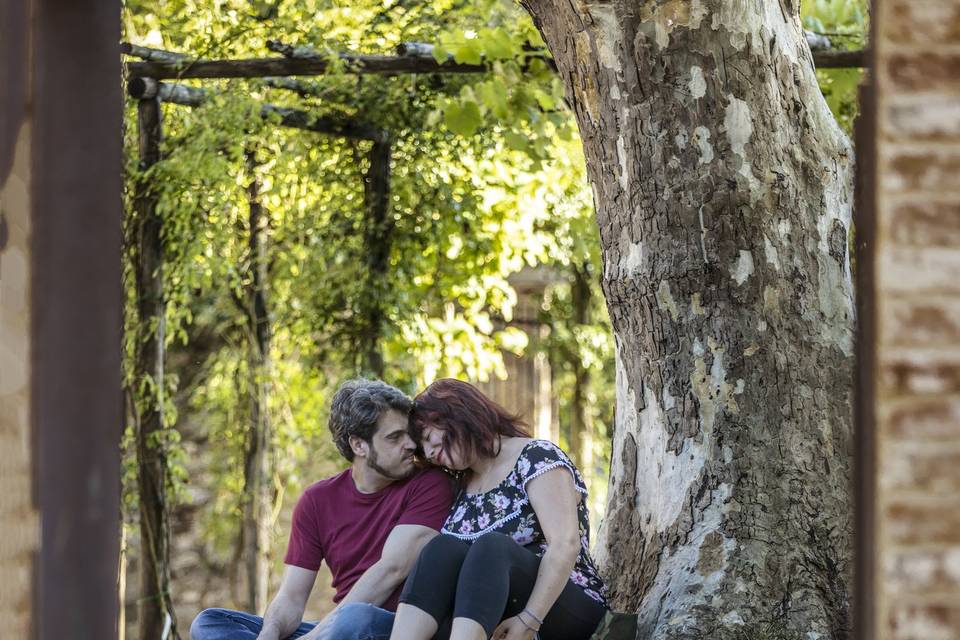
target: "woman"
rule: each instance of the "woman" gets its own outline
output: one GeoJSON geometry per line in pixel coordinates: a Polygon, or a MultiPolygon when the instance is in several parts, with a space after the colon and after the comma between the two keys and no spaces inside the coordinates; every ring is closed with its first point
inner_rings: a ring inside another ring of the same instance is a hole
{"type": "Polygon", "coordinates": [[[427,459],[460,475],[462,486],[440,535],[426,545],[404,586],[390,640],[427,640],[435,636],[452,640],[531,640],[538,634],[542,640],[588,640],[607,610],[605,588],[589,555],[589,528],[585,483],[568,457],[553,443],[529,438],[520,421],[467,383],[444,378],[433,383],[416,398],[410,426],[427,459]]]}

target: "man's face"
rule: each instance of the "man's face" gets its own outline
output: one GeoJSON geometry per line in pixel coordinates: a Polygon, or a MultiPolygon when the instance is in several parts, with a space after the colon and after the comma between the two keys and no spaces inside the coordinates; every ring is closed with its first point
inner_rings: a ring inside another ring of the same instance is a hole
{"type": "Polygon", "coordinates": [[[415,471],[414,460],[415,444],[408,432],[408,421],[405,415],[395,410],[389,410],[381,416],[377,423],[377,429],[370,441],[366,463],[373,470],[385,477],[395,480],[400,480],[408,477],[415,471]]]}

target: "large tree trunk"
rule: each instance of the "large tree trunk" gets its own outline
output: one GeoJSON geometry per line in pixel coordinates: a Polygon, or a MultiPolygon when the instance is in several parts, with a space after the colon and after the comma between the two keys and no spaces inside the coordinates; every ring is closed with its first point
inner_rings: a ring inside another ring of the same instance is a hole
{"type": "Polygon", "coordinates": [[[244,460],[244,475],[242,547],[246,577],[246,606],[250,611],[264,612],[267,604],[270,561],[270,536],[272,503],[271,424],[269,410],[269,383],[271,376],[271,329],[267,303],[268,261],[267,249],[269,222],[260,199],[260,185],[255,174],[257,164],[254,152],[247,154],[250,179],[248,186],[248,251],[249,269],[245,305],[249,325],[250,417],[244,460]]]}
{"type": "MultiPolygon", "coordinates": [[[[170,531],[167,498],[169,471],[163,431],[162,408],[164,402],[165,308],[163,291],[162,222],[157,210],[157,192],[142,176],[138,179],[135,203],[136,223],[132,239],[136,246],[136,288],[139,326],[149,333],[138,337],[134,376],[136,386],[135,393],[140,529],[141,533],[140,552],[141,603],[139,610],[139,637],[143,640],[178,638],[176,623],[169,587],[170,583],[169,545],[170,531]]],[[[138,111],[140,170],[145,171],[160,160],[161,112],[159,99],[139,100],[138,111]]]]}
{"type": "Polygon", "coordinates": [[[556,59],[580,127],[594,191],[604,259],[603,286],[616,337],[618,405],[608,510],[596,553],[619,609],[640,612],[639,638],[847,637],[849,615],[847,587],[851,553],[849,480],[851,433],[852,301],[847,246],[850,215],[852,152],[821,96],[793,0],[684,0],[599,2],[524,0],[556,59]]]}

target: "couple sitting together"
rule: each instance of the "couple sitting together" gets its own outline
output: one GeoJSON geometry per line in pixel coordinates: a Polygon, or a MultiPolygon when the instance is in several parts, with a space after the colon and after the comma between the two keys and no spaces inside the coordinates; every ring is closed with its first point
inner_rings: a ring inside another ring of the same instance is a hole
{"type": "Polygon", "coordinates": [[[528,438],[521,422],[468,383],[450,379],[436,380],[413,401],[398,389],[379,381],[355,380],[345,383],[334,396],[328,422],[338,449],[353,464],[347,470],[307,488],[295,508],[281,587],[263,617],[222,609],[206,609],[192,622],[191,640],[279,640],[290,638],[333,640],[534,640],[588,640],[607,611],[604,585],[590,557],[586,487],[577,469],[563,451],[549,441],[528,438]],[[322,560],[331,570],[338,606],[320,622],[301,621],[322,560]],[[433,467],[417,467],[418,448],[433,467]]]}

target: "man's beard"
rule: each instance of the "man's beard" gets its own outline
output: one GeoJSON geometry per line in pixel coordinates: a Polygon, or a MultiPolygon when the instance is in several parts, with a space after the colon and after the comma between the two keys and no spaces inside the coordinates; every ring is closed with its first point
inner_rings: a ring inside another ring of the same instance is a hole
{"type": "Polygon", "coordinates": [[[416,467],[411,464],[410,469],[401,473],[397,473],[390,471],[383,467],[378,462],[378,455],[371,441],[369,454],[366,461],[367,466],[383,476],[392,480],[403,480],[409,477],[416,471],[416,467]]]}

